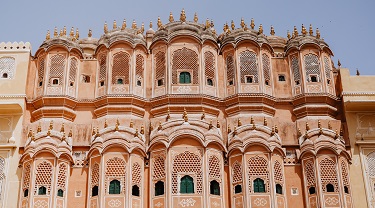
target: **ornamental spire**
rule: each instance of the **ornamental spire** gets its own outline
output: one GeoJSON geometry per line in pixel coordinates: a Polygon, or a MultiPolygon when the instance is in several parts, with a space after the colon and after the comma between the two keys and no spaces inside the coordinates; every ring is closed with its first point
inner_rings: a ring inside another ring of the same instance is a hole
{"type": "Polygon", "coordinates": [[[259,26],[259,32],[257,33],[262,34],[263,34],[263,27],[261,23],[259,26]]]}
{"type": "Polygon", "coordinates": [[[169,19],[170,24],[171,23],[174,22],[174,18],[172,12],[170,12],[169,19]]]}
{"type": "Polygon", "coordinates": [[[235,30],[235,25],[233,19],[231,22],[231,29],[234,30],[235,30]]]}
{"type": "Polygon", "coordinates": [[[309,35],[312,36],[313,36],[313,31],[312,24],[310,24],[309,29],[309,35]]]}
{"type": "Polygon", "coordinates": [[[241,18],[241,24],[240,22],[241,28],[245,28],[245,23],[243,18],[241,18]]]}
{"type": "Polygon", "coordinates": [[[254,19],[252,17],[251,21],[251,25],[250,23],[251,29],[252,29],[256,28],[255,27],[254,19]]]}
{"type": "Polygon", "coordinates": [[[274,27],[271,25],[271,29],[270,33],[272,36],[275,35],[274,27]]]}
{"type": "Polygon", "coordinates": [[[320,39],[320,32],[318,28],[316,30],[316,38],[319,39],[320,39]]]}
{"type": "Polygon", "coordinates": [[[304,34],[304,37],[307,33],[305,26],[302,24],[302,31],[301,32],[303,36],[304,34]]]}
{"type": "Polygon", "coordinates": [[[198,16],[196,12],[194,15],[194,22],[197,23],[198,21],[198,16]]]}
{"type": "Polygon", "coordinates": [[[79,40],[79,30],[80,29],[76,28],[76,32],[75,36],[76,40],[79,40]]]}
{"type": "Polygon", "coordinates": [[[182,22],[186,22],[186,16],[185,11],[186,10],[182,9],[180,17],[180,21],[182,22]]]}
{"type": "Polygon", "coordinates": [[[46,36],[46,40],[49,40],[50,38],[50,31],[48,29],[46,36]]]}
{"type": "Polygon", "coordinates": [[[55,27],[54,30],[54,37],[57,37],[58,36],[57,27],[55,27]]]}
{"type": "Polygon", "coordinates": [[[161,29],[162,25],[162,23],[160,17],[159,15],[157,23],[158,29],[161,29]]]}
{"type": "Polygon", "coordinates": [[[92,31],[93,30],[89,29],[88,36],[89,38],[92,37],[92,31]]]}
{"type": "Polygon", "coordinates": [[[113,22],[113,29],[117,29],[117,23],[115,19],[113,22]]]}
{"type": "Polygon", "coordinates": [[[105,34],[108,33],[108,27],[107,22],[105,22],[104,27],[104,32],[105,34]]]}
{"type": "Polygon", "coordinates": [[[122,23],[121,30],[125,30],[126,28],[126,19],[124,19],[122,23]]]}

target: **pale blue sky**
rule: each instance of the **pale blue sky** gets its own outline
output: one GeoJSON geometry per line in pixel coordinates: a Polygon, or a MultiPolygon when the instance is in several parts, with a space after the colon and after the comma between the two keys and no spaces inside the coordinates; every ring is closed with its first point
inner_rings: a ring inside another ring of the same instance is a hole
{"type": "Polygon", "coordinates": [[[53,28],[67,26],[68,32],[72,26],[79,28],[81,38],[86,37],[89,28],[93,29],[93,36],[99,38],[103,33],[103,25],[106,20],[111,29],[113,20],[117,20],[118,25],[121,25],[122,20],[127,18],[128,28],[134,18],[139,26],[144,22],[146,31],[148,29],[149,21],[153,21],[155,30],[157,17],[160,16],[163,23],[168,22],[169,11],[173,12],[175,19],[179,18],[180,11],[184,7],[188,21],[193,21],[194,11],[198,14],[199,22],[203,22],[207,17],[214,20],[216,30],[221,33],[224,22],[234,20],[237,28],[242,16],[245,20],[249,26],[251,18],[255,19],[256,28],[262,23],[265,34],[269,35],[270,25],[274,26],[276,35],[286,37],[287,29],[292,31],[295,24],[300,32],[302,23],[306,26],[313,24],[315,34],[315,27],[320,28],[321,35],[329,45],[334,54],[333,58],[336,65],[339,58],[343,67],[350,68],[351,74],[354,74],[357,67],[362,75],[375,75],[375,65],[371,64],[374,58],[373,51],[375,47],[375,0],[356,1],[352,0],[315,0],[305,1],[301,0],[265,1],[243,1],[233,0],[229,1],[201,0],[159,0],[147,1],[143,0],[127,1],[110,0],[106,1],[68,0],[63,1],[41,0],[37,1],[23,0],[6,0],[1,3],[0,16],[0,42],[17,41],[31,42],[33,50],[33,55],[44,39],[48,29],[53,33],[53,28]]]}

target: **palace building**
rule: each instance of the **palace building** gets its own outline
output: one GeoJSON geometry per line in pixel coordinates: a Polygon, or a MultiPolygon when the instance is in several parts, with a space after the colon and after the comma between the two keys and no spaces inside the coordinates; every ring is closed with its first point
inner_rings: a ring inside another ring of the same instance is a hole
{"type": "Polygon", "coordinates": [[[199,23],[197,14],[189,21],[183,10],[177,19],[171,13],[166,24],[159,17],[156,28],[151,22],[148,30],[132,21],[130,27],[125,20],[118,26],[115,20],[111,30],[105,22],[103,35],[95,39],[90,29],[87,37],[81,38],[78,29],[54,29],[53,34],[47,33],[45,40],[32,56],[30,43],[0,43],[0,207],[15,208],[119,208],[188,208],[285,208],[290,207],[327,208],[375,207],[375,133],[367,131],[375,121],[374,113],[375,87],[370,78],[349,75],[348,70],[334,65],[331,59],[333,53],[326,42],[321,38],[319,30],[303,26],[300,32],[296,27],[285,37],[276,36],[273,26],[267,36],[261,24],[256,27],[254,21],[226,24],[221,32],[215,30],[213,21],[205,20],[204,24],[199,23]],[[363,87],[354,87],[361,82],[363,87]]]}

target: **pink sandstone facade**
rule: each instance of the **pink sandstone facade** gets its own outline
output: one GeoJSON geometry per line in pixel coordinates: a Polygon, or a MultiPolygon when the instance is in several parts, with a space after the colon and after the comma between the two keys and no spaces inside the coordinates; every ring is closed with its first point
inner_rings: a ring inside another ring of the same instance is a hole
{"type": "Polygon", "coordinates": [[[0,123],[5,115],[17,121],[12,127],[16,134],[0,147],[0,182],[2,186],[1,207],[39,208],[66,207],[110,208],[115,207],[154,208],[201,207],[265,208],[300,207],[318,208],[329,207],[366,207],[365,202],[353,199],[354,190],[351,164],[354,144],[349,141],[349,133],[341,96],[343,90],[341,69],[335,67],[331,60],[333,53],[317,31],[303,26],[301,33],[295,29],[287,38],[276,36],[273,27],[269,36],[264,34],[262,24],[255,28],[253,19],[249,25],[242,20],[239,26],[225,25],[222,33],[216,31],[212,22],[198,23],[198,16],[187,21],[184,10],[176,20],[171,13],[168,23],[163,24],[159,18],[156,30],[138,27],[134,21],[131,26],[113,24],[113,30],[104,25],[104,33],[99,39],[92,37],[90,30],[87,38],[80,38],[78,31],[55,30],[51,36],[50,32],[33,57],[27,48],[20,53],[10,43],[0,45],[0,83],[9,82],[7,93],[19,94],[19,103],[8,107],[0,101],[0,123]],[[15,70],[14,77],[8,77],[15,70]],[[16,88],[22,91],[13,93],[16,88]],[[18,76],[22,81],[15,81],[18,76]]]}

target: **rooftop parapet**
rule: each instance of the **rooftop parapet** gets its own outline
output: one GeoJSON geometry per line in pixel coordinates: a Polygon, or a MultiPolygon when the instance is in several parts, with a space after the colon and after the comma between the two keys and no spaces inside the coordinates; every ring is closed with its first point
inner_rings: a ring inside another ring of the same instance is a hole
{"type": "Polygon", "coordinates": [[[14,43],[9,42],[5,43],[6,42],[1,42],[0,45],[0,51],[14,51],[27,50],[31,50],[31,46],[29,42],[24,43],[24,42],[20,41],[22,42],[12,42],[14,43]]]}

